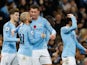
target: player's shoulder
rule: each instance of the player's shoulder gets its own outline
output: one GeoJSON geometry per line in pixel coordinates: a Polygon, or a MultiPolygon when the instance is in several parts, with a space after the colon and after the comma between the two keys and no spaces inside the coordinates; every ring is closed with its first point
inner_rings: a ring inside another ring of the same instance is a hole
{"type": "Polygon", "coordinates": [[[10,23],[8,22],[6,22],[3,27],[4,30],[6,31],[10,31],[11,27],[10,28],[10,23]]]}
{"type": "Polygon", "coordinates": [[[21,33],[25,30],[24,27],[25,29],[24,25],[21,25],[18,31],[18,33],[21,33]]]}
{"type": "Polygon", "coordinates": [[[10,25],[9,21],[5,23],[4,26],[5,27],[6,27],[10,25]]]}
{"type": "Polygon", "coordinates": [[[47,19],[41,16],[40,15],[40,19],[43,21],[47,21],[47,19]]]}
{"type": "Polygon", "coordinates": [[[26,30],[30,29],[30,25],[27,25],[25,24],[20,27],[24,30],[26,30]]]}
{"type": "Polygon", "coordinates": [[[46,19],[44,17],[40,16],[38,16],[42,19],[46,19]]]}
{"type": "Polygon", "coordinates": [[[64,25],[62,28],[61,26],[61,31],[67,29],[66,25],[65,27],[64,25]]]}
{"type": "Polygon", "coordinates": [[[62,29],[67,28],[65,27],[67,26],[63,26],[63,27],[60,28],[62,29]]]}
{"type": "Polygon", "coordinates": [[[31,26],[29,24],[27,27],[26,25],[26,30],[30,30],[31,28],[31,26]]]}
{"type": "Polygon", "coordinates": [[[24,30],[25,27],[26,29],[26,26],[24,24],[20,26],[20,30],[24,30]]]}
{"type": "Polygon", "coordinates": [[[44,25],[49,24],[50,26],[50,24],[46,18],[42,17],[41,16],[41,20],[44,25]]]}

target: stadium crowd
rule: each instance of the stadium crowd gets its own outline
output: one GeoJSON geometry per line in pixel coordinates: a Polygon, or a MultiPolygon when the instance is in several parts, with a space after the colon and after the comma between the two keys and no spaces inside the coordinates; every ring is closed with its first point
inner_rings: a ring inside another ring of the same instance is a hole
{"type": "MultiPolygon", "coordinates": [[[[71,13],[75,15],[77,20],[78,28],[76,31],[78,41],[86,48],[87,48],[87,7],[86,9],[87,5],[87,0],[0,0],[0,49],[2,46],[1,47],[2,42],[2,38],[3,34],[2,35],[3,29],[4,22],[5,24],[9,19],[9,10],[13,8],[18,8],[20,11],[20,13],[27,11],[29,11],[29,9],[30,5],[34,4],[38,4],[40,7],[40,15],[44,17],[49,21],[52,26],[56,31],[57,32],[56,39],[54,40],[49,40],[48,47],[49,52],[53,63],[53,65],[62,65],[62,62],[61,55],[63,48],[63,44],[61,43],[63,43],[61,39],[60,32],[60,28],[65,25],[65,23],[66,19],[65,21],[66,15],[67,13],[71,13]]],[[[76,52],[76,59],[77,65],[87,65],[87,54],[84,54],[77,49],[76,52]]],[[[68,51],[67,52],[68,54],[68,51]]]]}

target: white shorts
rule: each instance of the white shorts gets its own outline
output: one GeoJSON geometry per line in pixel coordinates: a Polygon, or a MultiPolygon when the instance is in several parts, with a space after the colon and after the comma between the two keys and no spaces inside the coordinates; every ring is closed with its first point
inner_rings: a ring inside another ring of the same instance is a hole
{"type": "Polygon", "coordinates": [[[66,58],[62,58],[63,64],[61,65],[76,65],[76,62],[75,57],[64,57],[66,58]]]}
{"type": "Polygon", "coordinates": [[[40,50],[33,50],[32,57],[32,59],[33,65],[37,65],[46,64],[52,64],[52,63],[49,53],[47,49],[42,49],[40,50]]]}
{"type": "Polygon", "coordinates": [[[21,65],[32,65],[32,58],[31,57],[20,54],[17,54],[18,60],[18,64],[21,65]]]}
{"type": "Polygon", "coordinates": [[[1,53],[1,57],[2,55],[1,60],[1,65],[11,65],[16,56],[16,53],[12,54],[8,53],[1,53]]]}
{"type": "Polygon", "coordinates": [[[18,65],[18,61],[17,56],[16,56],[11,64],[12,65],[18,65]]]}

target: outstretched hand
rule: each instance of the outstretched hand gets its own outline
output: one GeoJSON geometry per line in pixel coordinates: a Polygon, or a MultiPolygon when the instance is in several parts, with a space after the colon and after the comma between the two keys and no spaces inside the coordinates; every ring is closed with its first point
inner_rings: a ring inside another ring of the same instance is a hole
{"type": "Polygon", "coordinates": [[[67,17],[70,18],[74,16],[73,14],[67,14],[67,17]]]}

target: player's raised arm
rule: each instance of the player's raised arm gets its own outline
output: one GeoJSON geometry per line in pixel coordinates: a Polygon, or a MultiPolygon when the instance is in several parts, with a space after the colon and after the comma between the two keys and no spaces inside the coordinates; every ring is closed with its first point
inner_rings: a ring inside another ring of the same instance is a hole
{"type": "Polygon", "coordinates": [[[76,30],[77,26],[77,22],[75,16],[72,14],[68,14],[67,17],[68,17],[66,22],[67,24],[66,23],[67,27],[63,28],[61,28],[61,31],[65,33],[72,32],[70,31],[76,30]],[[70,25],[67,25],[68,24],[70,25]]]}

